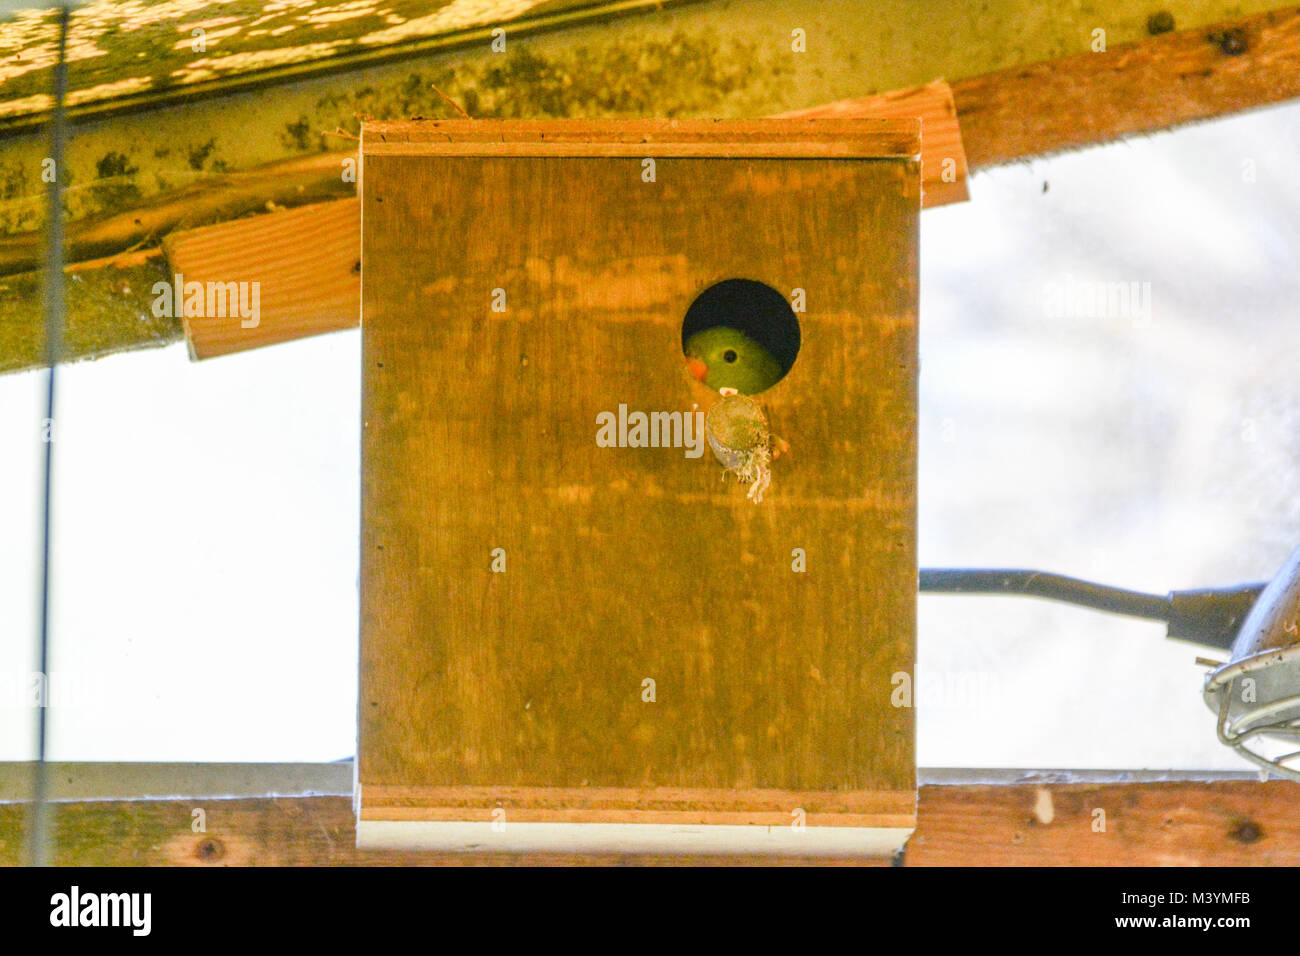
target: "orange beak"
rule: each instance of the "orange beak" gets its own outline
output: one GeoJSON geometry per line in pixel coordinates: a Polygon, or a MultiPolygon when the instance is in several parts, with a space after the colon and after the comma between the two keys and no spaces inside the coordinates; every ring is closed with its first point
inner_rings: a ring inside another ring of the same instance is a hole
{"type": "Polygon", "coordinates": [[[696,379],[702,383],[706,380],[708,369],[707,365],[702,360],[692,357],[687,359],[686,365],[690,374],[696,379]]]}

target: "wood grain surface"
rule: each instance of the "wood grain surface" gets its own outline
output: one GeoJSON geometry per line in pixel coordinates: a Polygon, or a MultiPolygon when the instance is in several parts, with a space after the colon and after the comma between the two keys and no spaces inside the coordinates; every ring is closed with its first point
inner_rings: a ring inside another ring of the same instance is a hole
{"type": "MultiPolygon", "coordinates": [[[[1300,866],[1300,824],[1293,809],[1300,798],[1300,784],[1284,781],[1230,781],[1224,782],[1047,784],[1041,785],[929,785],[920,787],[917,829],[900,860],[905,866],[1300,866]],[[1096,830],[1097,810],[1105,810],[1105,831],[1096,830]]],[[[56,865],[146,866],[627,865],[882,865],[883,860],[789,856],[640,854],[516,854],[491,848],[465,853],[356,850],[352,800],[338,797],[101,801],[54,804],[57,840],[52,859],[56,865]],[[206,832],[193,832],[195,808],[204,810],[206,832]]],[[[0,866],[24,863],[27,806],[13,803],[0,805],[0,866]]]]}
{"type": "Polygon", "coordinates": [[[364,154],[363,261],[364,402],[360,781],[364,816],[375,820],[389,787],[407,787],[406,806],[443,807],[445,787],[496,788],[572,788],[598,804],[622,790],[693,788],[725,802],[729,791],[830,792],[827,814],[895,813],[915,784],[912,712],[891,706],[892,674],[911,670],[914,649],[917,164],[910,150],[891,160],[661,158],[654,182],[643,182],[641,159],[439,155],[434,141],[425,156],[364,154]],[[777,429],[795,451],[776,465],[771,494],[756,507],[710,457],[688,459],[681,448],[600,448],[595,441],[597,413],[616,410],[685,411],[716,398],[685,373],[679,332],[686,309],[704,287],[734,276],[807,292],[802,351],[789,375],[762,396],[777,429]],[[794,548],[808,552],[808,572],[792,572],[794,548]],[[506,550],[506,573],[491,571],[493,548],[506,550]],[[506,312],[490,310],[496,289],[505,290],[506,312]],[[861,794],[883,793],[880,806],[863,808],[861,794]],[[655,701],[642,700],[645,680],[655,681],[655,701]]]}
{"type": "Polygon", "coordinates": [[[258,282],[261,306],[256,326],[246,328],[238,314],[187,316],[183,321],[192,359],[204,359],[326,332],[355,327],[359,323],[360,301],[359,199],[347,199],[174,233],[163,243],[172,271],[183,275],[186,282],[258,282]]]}
{"type": "Polygon", "coordinates": [[[901,159],[920,157],[920,114],[909,112],[881,117],[815,117],[742,120],[690,119],[554,120],[433,120],[370,122],[363,125],[362,151],[365,156],[393,155],[488,156],[688,156],[752,158],[824,158],[827,153],[839,157],[901,159]]]}
{"type": "Polygon", "coordinates": [[[1300,861],[1300,826],[1294,812],[1300,785],[1286,780],[1117,784],[932,786],[922,787],[918,828],[907,846],[906,865],[931,866],[1204,866],[1297,865],[1300,861]]]}
{"type": "Polygon", "coordinates": [[[1211,27],[1173,32],[1096,53],[1083,53],[969,78],[952,84],[970,167],[978,168],[1095,144],[1300,97],[1300,8],[1291,7],[1225,22],[1211,27]]]}

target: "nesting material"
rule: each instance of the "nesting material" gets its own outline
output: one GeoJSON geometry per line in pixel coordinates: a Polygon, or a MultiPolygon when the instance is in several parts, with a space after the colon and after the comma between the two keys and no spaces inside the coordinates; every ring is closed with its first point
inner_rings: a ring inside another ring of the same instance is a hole
{"type": "Polygon", "coordinates": [[[771,462],[788,448],[788,444],[771,433],[766,416],[758,402],[747,396],[732,394],[724,397],[708,411],[705,422],[707,439],[715,456],[725,469],[723,479],[728,472],[749,485],[747,497],[756,504],[760,503],[771,482],[771,462]]]}

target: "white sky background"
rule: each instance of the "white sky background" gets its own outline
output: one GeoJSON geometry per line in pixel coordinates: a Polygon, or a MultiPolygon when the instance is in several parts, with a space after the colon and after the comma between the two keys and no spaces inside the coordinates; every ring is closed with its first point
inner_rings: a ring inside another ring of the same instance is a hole
{"type": "MultiPolygon", "coordinates": [[[[123,355],[61,369],[56,455],[52,685],[57,696],[60,672],[74,674],[73,690],[99,691],[104,702],[80,698],[51,711],[51,756],[69,760],[329,761],[355,753],[358,605],[359,335],[351,332],[192,365],[182,346],[123,355]]],[[[0,377],[0,448],[15,451],[14,466],[2,470],[0,535],[19,544],[0,553],[0,623],[6,634],[0,671],[30,671],[35,629],[39,441],[32,442],[44,411],[44,373],[0,377]]],[[[0,708],[0,759],[23,759],[34,750],[30,711],[0,708]]]]}
{"type": "MultiPolygon", "coordinates": [[[[1128,143],[978,174],[971,182],[973,202],[926,212],[922,217],[920,555],[922,566],[1033,566],[1155,592],[1269,578],[1300,538],[1300,315],[1300,106],[1289,106],[1128,143]],[[1048,318],[1043,291],[1070,281],[1150,282],[1151,317],[1048,318]],[[1253,160],[1256,182],[1243,181],[1244,161],[1253,160]]],[[[71,760],[322,761],[354,753],[357,675],[360,336],[351,331],[192,365],[181,345],[62,368],[56,453],[53,672],[73,676],[68,704],[51,710],[52,758],[71,760]]],[[[919,758],[921,766],[1250,769],[1216,741],[1194,657],[1208,652],[1163,639],[1164,627],[1028,599],[934,596],[919,600],[919,758]]],[[[17,683],[33,668],[44,373],[0,376],[0,739],[0,759],[27,759],[33,754],[33,711],[17,705],[17,683]]]]}

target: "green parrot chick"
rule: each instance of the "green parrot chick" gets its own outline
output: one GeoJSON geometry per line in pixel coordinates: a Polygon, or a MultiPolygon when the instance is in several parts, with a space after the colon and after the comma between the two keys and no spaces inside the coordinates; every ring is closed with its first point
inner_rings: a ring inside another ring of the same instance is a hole
{"type": "Polygon", "coordinates": [[[773,385],[783,374],[781,366],[765,348],[738,330],[720,326],[696,332],[684,343],[688,369],[694,377],[714,390],[733,389],[744,395],[754,395],[773,385]]]}

